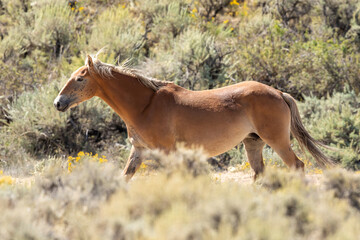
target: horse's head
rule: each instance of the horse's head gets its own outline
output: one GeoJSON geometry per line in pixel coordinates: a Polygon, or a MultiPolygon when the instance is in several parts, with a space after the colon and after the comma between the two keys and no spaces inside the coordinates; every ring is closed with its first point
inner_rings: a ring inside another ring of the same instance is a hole
{"type": "Polygon", "coordinates": [[[70,108],[76,106],[80,103],[89,99],[96,95],[99,88],[96,79],[96,75],[91,73],[91,69],[93,66],[93,61],[91,57],[87,56],[86,62],[85,66],[81,67],[73,73],[54,101],[54,105],[57,110],[64,112],[70,108]]]}

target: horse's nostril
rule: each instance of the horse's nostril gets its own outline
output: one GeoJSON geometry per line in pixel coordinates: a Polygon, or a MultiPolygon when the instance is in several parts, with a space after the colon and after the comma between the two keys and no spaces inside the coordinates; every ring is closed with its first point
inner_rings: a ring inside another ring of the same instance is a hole
{"type": "Polygon", "coordinates": [[[61,104],[60,103],[59,101],[55,101],[54,104],[55,108],[58,109],[59,109],[61,104]]]}

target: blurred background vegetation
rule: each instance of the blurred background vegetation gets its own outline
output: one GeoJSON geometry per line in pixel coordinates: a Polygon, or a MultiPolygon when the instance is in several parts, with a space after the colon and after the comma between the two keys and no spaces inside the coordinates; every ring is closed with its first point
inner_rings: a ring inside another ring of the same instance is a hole
{"type": "MultiPolygon", "coordinates": [[[[124,123],[111,109],[98,99],[93,99],[66,113],[57,113],[52,103],[58,92],[72,72],[83,64],[86,53],[94,53],[106,46],[106,51],[101,57],[103,61],[116,64],[130,58],[134,68],[140,69],[147,75],[163,80],[172,81],[186,88],[195,90],[216,88],[244,81],[253,80],[261,82],[293,95],[299,102],[300,110],[307,128],[314,137],[340,150],[326,152],[348,169],[360,169],[360,111],[360,2],[356,0],[190,0],[95,0],[72,1],[58,0],[0,0],[0,168],[10,169],[14,164],[25,167],[50,156],[62,157],[66,159],[68,155],[83,151],[104,154],[122,165],[130,146],[126,139],[126,131],[124,123]]],[[[222,159],[230,157],[233,164],[245,160],[244,152],[241,146],[225,154],[222,159]]],[[[267,150],[264,157],[272,157],[272,152],[267,150]]],[[[303,159],[309,157],[299,154],[303,159]]]]}

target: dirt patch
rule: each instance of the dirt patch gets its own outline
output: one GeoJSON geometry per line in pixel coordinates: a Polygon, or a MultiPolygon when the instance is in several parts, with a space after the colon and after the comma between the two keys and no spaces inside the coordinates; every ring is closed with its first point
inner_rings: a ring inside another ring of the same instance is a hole
{"type": "MultiPolygon", "coordinates": [[[[213,174],[214,179],[219,181],[222,182],[235,182],[237,183],[246,185],[251,184],[255,181],[253,180],[254,174],[250,172],[239,171],[235,172],[225,171],[224,172],[220,172],[214,173],[213,174]]],[[[323,175],[321,174],[306,174],[305,177],[305,181],[315,185],[319,185],[320,184],[322,179],[323,179],[323,175]]]]}

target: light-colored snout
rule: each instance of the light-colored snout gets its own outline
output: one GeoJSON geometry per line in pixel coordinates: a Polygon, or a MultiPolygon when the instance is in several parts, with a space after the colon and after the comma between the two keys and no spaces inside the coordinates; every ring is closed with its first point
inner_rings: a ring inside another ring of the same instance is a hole
{"type": "Polygon", "coordinates": [[[65,112],[66,110],[70,108],[71,104],[71,99],[69,98],[65,95],[59,95],[59,97],[58,95],[54,101],[54,104],[55,108],[59,111],[65,112]]]}

